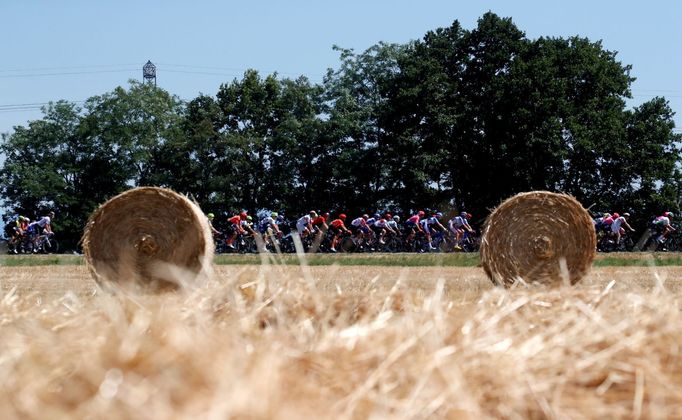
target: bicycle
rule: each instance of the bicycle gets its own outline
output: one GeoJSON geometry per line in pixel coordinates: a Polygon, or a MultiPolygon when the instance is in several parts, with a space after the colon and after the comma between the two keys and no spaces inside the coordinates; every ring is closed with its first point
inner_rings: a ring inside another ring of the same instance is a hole
{"type": "Polygon", "coordinates": [[[460,241],[461,252],[477,252],[480,247],[480,237],[475,234],[476,233],[472,233],[465,231],[460,241]]]}
{"type": "Polygon", "coordinates": [[[46,234],[41,234],[33,238],[28,242],[29,246],[27,252],[48,254],[57,253],[59,249],[59,244],[56,240],[52,238],[53,233],[48,233],[46,234]]]}

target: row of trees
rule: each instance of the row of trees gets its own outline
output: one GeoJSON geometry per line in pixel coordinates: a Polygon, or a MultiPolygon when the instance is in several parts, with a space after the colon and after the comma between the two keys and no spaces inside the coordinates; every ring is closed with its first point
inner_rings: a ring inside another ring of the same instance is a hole
{"type": "Polygon", "coordinates": [[[185,103],[165,90],[133,81],[127,87],[90,98],[81,106],[61,100],[45,108],[43,117],[4,135],[0,150],[6,158],[0,169],[0,193],[12,213],[30,214],[49,207],[57,210],[62,237],[75,243],[90,212],[100,203],[123,190],[138,185],[166,186],[193,196],[206,211],[217,212],[264,208],[283,209],[294,215],[314,208],[342,210],[349,213],[388,209],[405,212],[424,207],[470,211],[481,219],[501,200],[517,192],[538,189],[570,192],[585,204],[604,209],[636,209],[642,219],[662,209],[677,209],[680,184],[680,135],[674,133],[673,112],[664,98],[655,98],[633,109],[626,109],[625,99],[630,97],[630,67],[621,63],[599,43],[581,37],[529,39],[511,20],[487,12],[472,31],[462,28],[459,22],[427,33],[422,39],[405,44],[378,44],[361,53],[339,48],[339,67],[329,70],[321,84],[311,83],[307,78],[285,79],[248,70],[241,79],[221,85],[215,96],[201,95],[185,103]]]}

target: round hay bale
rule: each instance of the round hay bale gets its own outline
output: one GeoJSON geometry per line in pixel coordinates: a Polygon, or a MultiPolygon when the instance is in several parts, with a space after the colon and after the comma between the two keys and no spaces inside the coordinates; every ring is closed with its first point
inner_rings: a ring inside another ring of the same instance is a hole
{"type": "Polygon", "coordinates": [[[596,238],[594,226],[590,215],[576,199],[569,195],[542,191],[537,191],[519,194],[504,201],[491,214],[485,223],[480,251],[481,263],[488,277],[497,285],[510,286],[520,279],[528,283],[533,282],[549,284],[576,283],[589,271],[596,253],[596,238]]]}
{"type": "Polygon", "coordinates": [[[87,265],[94,279],[102,286],[120,285],[155,291],[176,288],[196,283],[210,274],[214,248],[211,231],[207,219],[197,205],[186,197],[168,189],[153,187],[140,187],[122,193],[103,204],[91,215],[84,232],[82,242],[87,265]]]}

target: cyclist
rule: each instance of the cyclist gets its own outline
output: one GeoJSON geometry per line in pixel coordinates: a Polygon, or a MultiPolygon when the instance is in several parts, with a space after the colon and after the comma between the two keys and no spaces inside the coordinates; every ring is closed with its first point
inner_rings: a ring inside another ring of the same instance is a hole
{"type": "Polygon", "coordinates": [[[425,212],[421,210],[416,214],[407,219],[405,223],[405,228],[410,231],[406,239],[406,242],[409,243],[411,242],[417,232],[424,232],[420,223],[420,219],[425,216],[425,212]]]}
{"type": "Polygon", "coordinates": [[[235,249],[233,243],[239,234],[246,234],[246,232],[242,226],[242,221],[247,219],[247,214],[244,210],[238,214],[233,216],[228,219],[228,223],[227,233],[228,237],[226,241],[227,248],[235,249]]]}
{"type": "Polygon", "coordinates": [[[332,235],[332,238],[330,250],[332,252],[337,252],[336,247],[342,233],[351,233],[345,226],[345,221],[347,217],[345,214],[341,213],[338,217],[330,222],[329,229],[332,235]]]}
{"type": "Polygon", "coordinates": [[[389,215],[386,216],[387,222],[387,226],[391,228],[395,233],[398,237],[401,233],[399,225],[400,221],[400,216],[396,215],[389,217],[389,215]]]}
{"type": "Polygon", "coordinates": [[[208,223],[213,235],[216,236],[218,236],[222,233],[216,229],[213,224],[213,219],[214,221],[215,215],[212,213],[208,213],[207,216],[208,223]]]}
{"type": "Polygon", "coordinates": [[[329,212],[324,212],[326,213],[320,214],[311,221],[312,228],[315,235],[317,239],[321,241],[322,237],[327,233],[328,227],[327,221],[329,218],[329,212]]]}
{"type": "Polygon", "coordinates": [[[614,219],[611,225],[611,232],[615,237],[615,241],[616,245],[619,245],[621,237],[625,232],[624,226],[626,228],[631,232],[636,231],[628,224],[627,220],[630,216],[629,212],[622,215],[614,219]]]}
{"type": "Polygon", "coordinates": [[[357,242],[360,243],[365,237],[369,237],[371,231],[368,226],[367,221],[370,217],[366,214],[362,215],[362,216],[355,219],[351,222],[351,231],[355,234],[357,242]]]}
{"type": "Polygon", "coordinates": [[[247,215],[245,220],[242,220],[241,224],[244,231],[255,238],[257,234],[256,230],[253,227],[253,220],[252,216],[248,215],[247,215]]]}
{"type": "Polygon", "coordinates": [[[384,238],[387,233],[394,234],[397,232],[388,224],[387,218],[390,221],[391,215],[387,213],[386,217],[382,217],[377,213],[375,216],[375,222],[371,226],[371,228],[374,232],[378,236],[380,244],[385,244],[384,238]]]}
{"type": "Polygon", "coordinates": [[[278,225],[276,221],[280,215],[276,212],[272,212],[261,220],[258,225],[258,229],[263,236],[266,244],[272,242],[272,235],[281,236],[281,232],[278,225]]]}
{"type": "Polygon", "coordinates": [[[307,214],[298,219],[296,226],[298,233],[301,238],[305,238],[306,237],[313,232],[312,220],[318,217],[316,211],[311,211],[307,214]]]}
{"type": "Polygon", "coordinates": [[[28,225],[27,230],[32,237],[35,237],[44,233],[49,234],[53,234],[51,226],[51,221],[55,218],[55,213],[51,210],[48,215],[44,216],[37,221],[33,222],[28,225]]]}
{"type": "Polygon", "coordinates": [[[476,232],[470,226],[468,221],[471,217],[471,214],[463,211],[459,215],[454,217],[448,222],[448,226],[451,232],[453,232],[455,236],[455,249],[458,250],[462,249],[460,244],[463,236],[466,231],[470,234],[474,234],[476,232]]]}
{"type": "Polygon", "coordinates": [[[656,239],[659,243],[664,243],[668,235],[676,230],[671,224],[670,219],[674,217],[674,214],[666,211],[662,215],[655,218],[653,225],[661,232],[656,239]]]}
{"type": "Polygon", "coordinates": [[[447,229],[441,224],[439,219],[443,216],[440,212],[433,213],[431,217],[420,220],[421,228],[425,232],[428,245],[429,245],[429,249],[434,250],[435,248],[432,244],[432,237],[431,232],[445,232],[447,229]]]}
{"type": "Polygon", "coordinates": [[[53,235],[51,223],[55,216],[55,212],[51,211],[47,214],[49,215],[44,216],[37,221],[33,222],[28,225],[27,230],[30,238],[34,245],[34,252],[37,252],[37,246],[36,242],[39,236],[44,234],[47,235],[53,235]]]}
{"type": "Polygon", "coordinates": [[[8,244],[13,253],[18,253],[17,246],[20,245],[23,239],[27,232],[30,220],[29,218],[22,216],[18,216],[17,219],[9,223],[8,224],[6,230],[7,236],[9,237],[8,244]]]}

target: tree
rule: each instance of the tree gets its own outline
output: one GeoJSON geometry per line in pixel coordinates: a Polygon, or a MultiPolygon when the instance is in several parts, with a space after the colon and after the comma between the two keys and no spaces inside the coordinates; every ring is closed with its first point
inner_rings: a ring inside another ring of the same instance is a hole
{"type": "Polygon", "coordinates": [[[326,103],[328,107],[325,133],[327,152],[326,162],[331,171],[329,181],[335,188],[337,206],[351,212],[371,211],[388,206],[395,206],[397,195],[389,175],[390,165],[395,158],[393,141],[383,125],[386,119],[390,118],[388,94],[399,71],[398,60],[404,49],[401,45],[380,43],[359,54],[352,50],[335,47],[340,52],[341,66],[337,71],[330,70],[325,78],[326,103]]]}
{"type": "Polygon", "coordinates": [[[149,162],[155,151],[164,141],[164,132],[172,130],[179,107],[179,102],[162,90],[132,81],[130,91],[118,87],[114,92],[88,99],[83,110],[63,100],[43,108],[44,118],[29,123],[28,127],[16,127],[13,134],[4,137],[0,150],[7,157],[0,171],[0,190],[4,198],[4,204],[14,212],[36,217],[49,209],[56,211],[55,230],[64,245],[75,248],[90,213],[108,198],[128,188],[146,183],[150,179],[149,162]]]}

